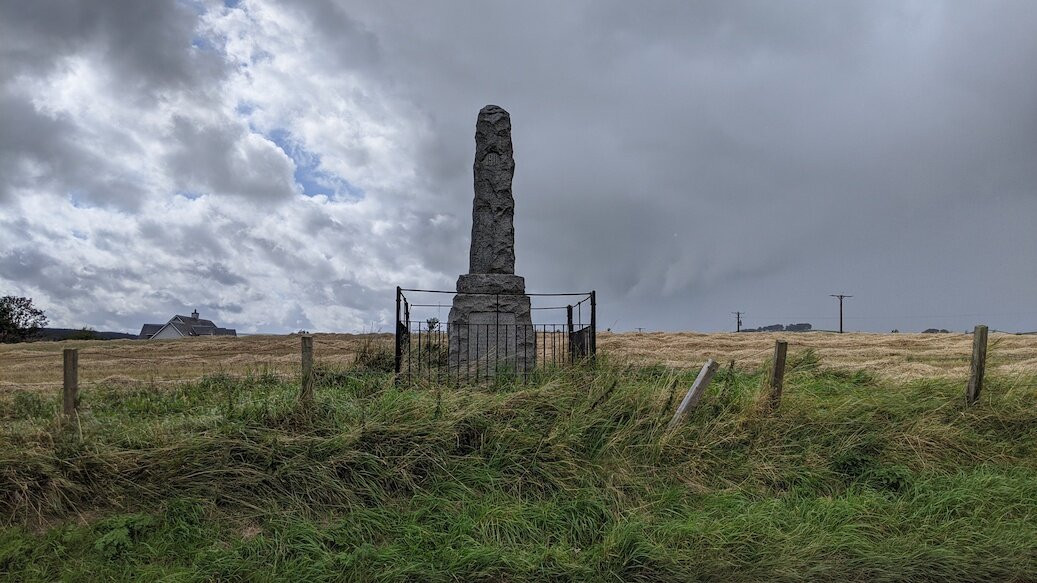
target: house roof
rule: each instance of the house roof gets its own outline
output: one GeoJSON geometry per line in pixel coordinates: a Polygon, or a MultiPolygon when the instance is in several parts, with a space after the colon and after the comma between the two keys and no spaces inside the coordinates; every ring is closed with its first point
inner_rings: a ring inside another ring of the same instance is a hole
{"type": "Polygon", "coordinates": [[[172,327],[183,336],[187,336],[191,335],[191,326],[179,320],[173,319],[167,324],[172,327]]]}
{"type": "Polygon", "coordinates": [[[210,320],[181,315],[176,315],[166,324],[162,325],[146,324],[142,329],[141,336],[145,338],[150,338],[167,327],[171,327],[175,330],[182,336],[236,336],[236,330],[227,328],[218,327],[210,320]],[[145,331],[150,332],[145,336],[145,331]],[[158,328],[151,329],[153,326],[158,328]]]}
{"type": "Polygon", "coordinates": [[[144,324],[139,335],[142,338],[149,338],[155,334],[165,326],[164,324],[144,324]]]}
{"type": "Polygon", "coordinates": [[[198,325],[215,327],[215,324],[210,320],[198,318],[193,318],[190,316],[177,315],[169,321],[177,320],[183,323],[191,325],[198,325]]]}

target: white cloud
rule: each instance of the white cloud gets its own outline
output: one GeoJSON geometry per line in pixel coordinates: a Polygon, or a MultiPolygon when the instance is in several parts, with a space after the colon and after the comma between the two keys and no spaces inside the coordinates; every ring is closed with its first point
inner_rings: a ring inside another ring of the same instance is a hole
{"type": "MultiPolygon", "coordinates": [[[[620,2],[428,4],[245,0],[233,8],[216,2],[114,0],[82,7],[31,1],[0,13],[0,287],[36,298],[57,325],[126,329],[196,307],[222,324],[249,331],[389,329],[395,285],[448,288],[467,261],[473,125],[478,108],[493,101],[510,109],[515,125],[517,266],[535,291],[594,288],[619,327],[723,328],[733,308],[755,314],[828,314],[827,293],[841,287],[892,313],[927,309],[926,296],[946,295],[946,313],[978,313],[993,301],[1024,311],[1036,281],[1031,252],[1037,242],[1024,220],[1034,214],[1036,77],[1028,74],[1036,51],[1032,4],[1008,2],[980,10],[949,3],[897,5],[792,3],[773,10],[754,3],[656,3],[650,10],[620,2]],[[989,227],[969,245],[955,246],[955,235],[975,222],[989,227]],[[969,271],[988,274],[983,286],[960,279],[969,271]]],[[[999,327],[1037,327],[1032,309],[1017,324],[989,322],[999,327]]],[[[876,315],[871,329],[909,328],[876,315]]]]}
{"type": "Polygon", "coordinates": [[[166,47],[180,53],[214,52],[227,66],[195,84],[137,88],[151,100],[125,94],[125,87],[149,81],[127,78],[131,73],[89,42],[57,59],[53,67],[26,70],[5,82],[6,91],[34,116],[62,126],[38,153],[17,142],[2,162],[20,173],[7,187],[15,190],[2,218],[0,279],[12,293],[32,295],[47,310],[53,324],[128,329],[196,306],[222,324],[249,331],[388,329],[392,289],[402,281],[449,284],[449,278],[425,267],[408,245],[417,230],[443,230],[443,222],[423,222],[419,218],[433,211],[412,164],[420,127],[391,96],[353,72],[341,71],[307,40],[307,21],[298,14],[270,3],[246,2],[239,9],[210,6],[200,15],[194,34],[201,42],[166,47]],[[293,175],[299,168],[289,153],[301,159],[318,187],[332,185],[324,194],[304,196],[293,175]]]}

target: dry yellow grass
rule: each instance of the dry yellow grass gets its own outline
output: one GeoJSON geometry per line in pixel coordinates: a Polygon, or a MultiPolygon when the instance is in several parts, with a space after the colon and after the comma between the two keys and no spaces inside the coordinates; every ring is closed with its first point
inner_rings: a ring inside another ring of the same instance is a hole
{"type": "MultiPolygon", "coordinates": [[[[598,340],[599,352],[618,360],[675,367],[698,367],[708,357],[724,363],[734,359],[741,367],[761,365],[769,358],[776,338],[788,339],[791,354],[811,347],[819,354],[823,367],[868,370],[882,378],[897,380],[942,377],[963,378],[967,375],[972,338],[965,334],[923,334],[745,333],[741,334],[659,333],[601,333],[598,340]]],[[[86,386],[100,382],[130,385],[143,381],[159,384],[199,378],[204,375],[220,372],[235,375],[264,372],[286,375],[299,374],[299,337],[292,335],[227,338],[200,338],[164,341],[69,341],[0,345],[0,391],[16,388],[49,388],[61,385],[61,350],[67,347],[80,348],[80,382],[86,386]]],[[[1037,336],[990,335],[988,369],[992,375],[1037,375],[1037,336]]],[[[352,361],[360,343],[371,336],[344,334],[316,334],[315,339],[315,359],[332,366],[344,366],[352,361]]],[[[374,335],[375,340],[391,346],[391,335],[374,335]]]]}
{"type": "MultiPolygon", "coordinates": [[[[71,347],[79,349],[79,367],[80,383],[136,384],[142,381],[160,384],[200,378],[206,374],[223,373],[234,375],[268,372],[281,375],[298,375],[300,370],[300,341],[298,335],[259,335],[238,337],[204,337],[174,340],[147,341],[133,340],[40,342],[0,345],[0,391],[13,388],[47,388],[60,386],[62,381],[62,349],[71,347]]],[[[388,335],[316,334],[314,338],[315,359],[332,366],[345,366],[352,362],[361,343],[370,339],[391,345],[392,337],[388,335]]]]}
{"type": "MultiPolygon", "coordinates": [[[[673,367],[698,367],[708,357],[724,363],[734,359],[740,366],[757,366],[770,359],[776,339],[788,340],[790,353],[808,349],[814,349],[820,357],[822,367],[869,371],[881,378],[904,381],[922,378],[963,377],[967,376],[971,354],[972,334],[769,333],[705,333],[649,333],[599,334],[598,345],[599,351],[638,363],[658,363],[673,367]]],[[[1037,374],[1037,336],[1021,336],[995,333],[990,335],[988,342],[988,371],[992,374],[1014,375],[1037,374]]]]}

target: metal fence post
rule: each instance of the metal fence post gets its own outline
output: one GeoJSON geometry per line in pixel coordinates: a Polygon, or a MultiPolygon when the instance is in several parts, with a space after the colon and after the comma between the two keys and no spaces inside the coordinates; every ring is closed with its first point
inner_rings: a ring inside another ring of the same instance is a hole
{"type": "Polygon", "coordinates": [[[571,363],[575,361],[575,350],[572,342],[574,330],[573,317],[573,307],[571,304],[566,306],[567,320],[567,334],[566,338],[567,342],[567,347],[569,358],[569,362],[571,363]]]}
{"type": "Polygon", "coordinates": [[[400,286],[397,286],[396,291],[395,345],[394,371],[398,380],[401,371],[402,359],[402,353],[401,322],[400,318],[401,314],[401,304],[402,290],[400,286]]]}
{"type": "Polygon", "coordinates": [[[596,291],[592,290],[590,293],[590,304],[591,312],[590,316],[591,320],[590,325],[591,330],[590,349],[591,359],[592,363],[596,363],[596,330],[597,332],[596,323],[596,291]]]}

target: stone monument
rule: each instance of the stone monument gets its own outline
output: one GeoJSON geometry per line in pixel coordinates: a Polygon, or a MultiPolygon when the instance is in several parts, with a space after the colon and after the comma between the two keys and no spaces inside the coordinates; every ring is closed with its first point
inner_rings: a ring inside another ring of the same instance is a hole
{"type": "Polygon", "coordinates": [[[469,273],[459,277],[449,317],[449,368],[461,374],[476,372],[489,375],[505,370],[521,373],[533,370],[536,363],[536,332],[532,325],[529,296],[525,294],[524,278],[514,274],[514,202],[512,187],[514,168],[510,115],[503,108],[488,104],[480,111],[476,126],[475,142],[473,221],[469,273]]]}

